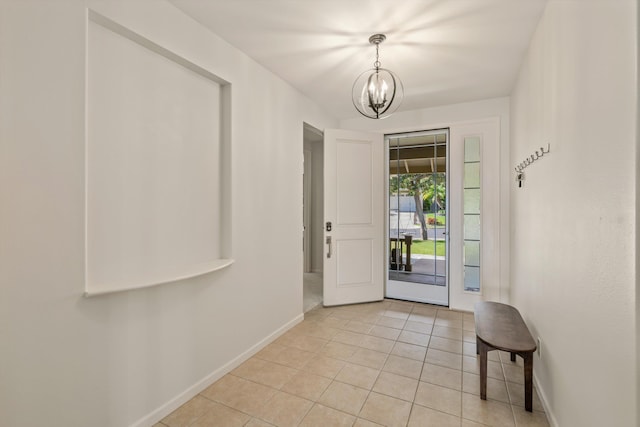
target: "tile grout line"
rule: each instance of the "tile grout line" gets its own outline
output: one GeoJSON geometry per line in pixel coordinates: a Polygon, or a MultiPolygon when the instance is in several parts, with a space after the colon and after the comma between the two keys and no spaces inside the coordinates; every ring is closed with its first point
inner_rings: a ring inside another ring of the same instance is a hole
{"type": "MultiPolygon", "coordinates": [[[[500,362],[501,370],[504,378],[505,388],[507,388],[507,396],[509,400],[509,406],[511,413],[513,421],[513,426],[517,427],[517,423],[513,405],[512,402],[511,397],[508,390],[507,381],[507,377],[502,358],[502,354],[498,352],[498,355],[500,362]]],[[[496,350],[499,352],[501,350],[496,350]]]]}
{"type": "MultiPolygon", "coordinates": [[[[426,357],[429,346],[432,336],[434,325],[431,325],[431,334],[429,334],[429,339],[427,340],[427,344],[425,353],[424,357],[422,361],[422,365],[420,370],[420,374],[418,378],[418,382],[416,386],[416,390],[412,399],[411,406],[407,420],[406,426],[408,426],[416,404],[415,402],[422,377],[426,361],[426,357]]],[[[436,312],[436,318],[437,316],[437,310],[436,312]]],[[[413,308],[412,311],[413,313],[413,308]]],[[[435,318],[434,321],[435,323],[435,318]]]]}
{"type": "MultiPolygon", "coordinates": [[[[312,403],[309,408],[300,419],[296,424],[296,426],[299,426],[308,415],[316,404],[318,402],[312,401],[310,402],[312,403]]],[[[299,396],[298,396],[296,397],[301,397],[299,396]]]]}

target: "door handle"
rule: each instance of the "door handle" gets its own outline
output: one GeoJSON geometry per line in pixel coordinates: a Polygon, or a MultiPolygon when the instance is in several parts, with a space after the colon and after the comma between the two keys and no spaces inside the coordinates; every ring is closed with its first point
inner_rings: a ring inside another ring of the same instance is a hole
{"type": "Polygon", "coordinates": [[[326,256],[329,258],[331,257],[332,249],[332,240],[331,236],[327,236],[326,238],[326,242],[328,245],[328,251],[326,256]]]}

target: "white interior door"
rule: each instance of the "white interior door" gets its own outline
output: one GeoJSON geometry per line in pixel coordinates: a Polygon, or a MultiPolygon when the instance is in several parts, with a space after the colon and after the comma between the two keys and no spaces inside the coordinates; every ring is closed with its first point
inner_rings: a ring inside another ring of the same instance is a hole
{"type": "Polygon", "coordinates": [[[384,183],[385,175],[384,171],[385,149],[382,135],[361,132],[327,129],[324,134],[324,175],[325,179],[324,194],[325,206],[324,210],[325,226],[324,238],[325,244],[323,293],[325,306],[349,304],[382,300],[384,296],[384,268],[385,264],[384,251],[384,183]]]}

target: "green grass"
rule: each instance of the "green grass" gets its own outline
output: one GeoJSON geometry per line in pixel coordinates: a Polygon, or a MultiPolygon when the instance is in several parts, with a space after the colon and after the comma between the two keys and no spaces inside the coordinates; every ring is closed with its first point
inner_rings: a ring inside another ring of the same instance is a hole
{"type": "MultiPolygon", "coordinates": [[[[421,240],[412,240],[411,250],[412,254],[421,254],[428,255],[445,256],[446,246],[445,241],[421,240]]],[[[406,253],[406,247],[407,246],[403,245],[403,253],[406,253]]]]}

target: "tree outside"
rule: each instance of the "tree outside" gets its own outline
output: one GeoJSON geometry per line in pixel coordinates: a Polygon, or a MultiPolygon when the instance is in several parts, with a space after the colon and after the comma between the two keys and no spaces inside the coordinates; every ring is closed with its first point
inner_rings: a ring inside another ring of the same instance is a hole
{"type": "MultiPolygon", "coordinates": [[[[437,213],[438,211],[443,210],[446,205],[446,177],[445,173],[435,173],[421,174],[418,173],[414,174],[409,174],[395,175],[390,178],[390,194],[397,194],[402,193],[413,197],[415,202],[416,210],[414,218],[414,224],[420,223],[422,238],[424,240],[428,240],[427,228],[428,220],[426,219],[425,212],[437,213]]],[[[431,216],[436,226],[436,217],[431,216]]]]}

